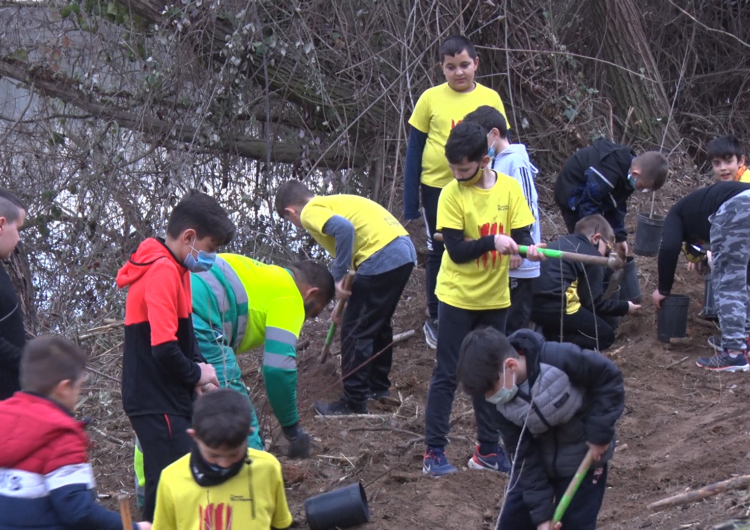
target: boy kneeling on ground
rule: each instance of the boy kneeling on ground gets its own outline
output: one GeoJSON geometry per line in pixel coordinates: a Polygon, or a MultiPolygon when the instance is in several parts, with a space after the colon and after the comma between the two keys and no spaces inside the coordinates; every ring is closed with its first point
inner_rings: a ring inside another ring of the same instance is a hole
{"type": "Polygon", "coordinates": [[[253,529],[285,529],[292,525],[293,520],[287,505],[280,464],[274,456],[248,447],[251,411],[248,398],[233,389],[224,388],[202,395],[194,405],[193,429],[187,429],[195,444],[191,452],[165,469],[159,482],[153,528],[163,530],[191,530],[195,528],[206,528],[221,530],[232,528],[253,529]]]}
{"type": "MultiPolygon", "coordinates": [[[[602,291],[606,267],[567,260],[551,259],[542,263],[540,276],[534,279],[531,319],[541,327],[547,340],[558,340],[562,342],[571,342],[583,348],[605,350],[614,343],[617,323],[614,318],[637,312],[641,306],[617,299],[603,299],[602,291]]],[[[615,235],[611,226],[603,216],[596,214],[585,217],[576,223],[574,234],[561,237],[548,246],[553,249],[595,256],[608,256],[615,242],[615,235]]]]}
{"type": "Polygon", "coordinates": [[[505,446],[512,455],[512,469],[498,530],[551,530],[551,522],[556,506],[589,449],[593,451],[595,466],[588,472],[561,521],[563,529],[594,530],[606,487],[607,465],[614,451],[615,424],[623,412],[624,390],[621,372],[608,358],[589,350],[583,350],[573,344],[545,342],[541,336],[529,330],[520,330],[508,337],[491,328],[469,332],[463,343],[458,364],[458,378],[467,394],[483,397],[498,408],[497,420],[505,446]]]}

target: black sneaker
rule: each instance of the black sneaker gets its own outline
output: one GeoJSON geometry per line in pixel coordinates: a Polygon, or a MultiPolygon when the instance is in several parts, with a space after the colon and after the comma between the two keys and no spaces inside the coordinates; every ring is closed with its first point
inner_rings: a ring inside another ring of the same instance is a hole
{"type": "Polygon", "coordinates": [[[366,402],[358,406],[352,402],[348,401],[344,396],[333,402],[329,403],[321,401],[317,401],[314,406],[317,413],[324,416],[333,415],[369,414],[368,413],[366,402]]]}
{"type": "Polygon", "coordinates": [[[381,399],[390,397],[391,393],[389,389],[384,389],[380,390],[369,390],[367,397],[368,400],[372,400],[377,401],[381,399]]]}
{"type": "Polygon", "coordinates": [[[747,358],[744,352],[740,352],[733,357],[725,350],[711,357],[699,358],[696,362],[697,366],[710,370],[715,371],[737,372],[738,371],[746,372],[750,371],[750,366],[747,358]]]}
{"type": "Polygon", "coordinates": [[[433,349],[437,348],[438,323],[437,319],[428,318],[424,324],[423,329],[425,337],[425,341],[428,346],[433,349]]]}

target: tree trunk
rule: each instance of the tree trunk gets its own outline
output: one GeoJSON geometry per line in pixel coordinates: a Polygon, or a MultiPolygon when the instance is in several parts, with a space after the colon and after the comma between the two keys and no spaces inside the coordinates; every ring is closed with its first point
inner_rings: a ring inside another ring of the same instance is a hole
{"type": "Polygon", "coordinates": [[[661,77],[648,43],[641,12],[635,0],[590,0],[594,31],[600,35],[604,57],[608,61],[618,66],[607,66],[611,88],[619,113],[624,116],[630,107],[634,107],[634,114],[631,125],[640,137],[659,146],[663,143],[665,149],[673,149],[677,144],[679,135],[673,120],[668,119],[671,105],[663,86],[661,77]],[[648,80],[623,69],[642,73],[648,80]]]}
{"type": "Polygon", "coordinates": [[[6,270],[17,293],[20,307],[23,312],[26,331],[27,335],[32,336],[36,335],[37,327],[37,321],[36,308],[34,300],[34,291],[29,264],[23,242],[19,242],[8,260],[5,264],[6,270]]]}

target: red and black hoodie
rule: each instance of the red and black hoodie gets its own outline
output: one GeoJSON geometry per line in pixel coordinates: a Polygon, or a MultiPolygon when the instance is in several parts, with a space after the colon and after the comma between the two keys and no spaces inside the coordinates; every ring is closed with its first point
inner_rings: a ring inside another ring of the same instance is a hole
{"type": "Polygon", "coordinates": [[[195,340],[191,316],[192,311],[190,273],[161,240],[150,238],[145,240],[118,273],[116,281],[119,288],[129,287],[126,303],[122,389],[123,405],[127,415],[168,414],[191,417],[195,386],[200,378],[200,369],[196,362],[203,362],[195,340]]]}

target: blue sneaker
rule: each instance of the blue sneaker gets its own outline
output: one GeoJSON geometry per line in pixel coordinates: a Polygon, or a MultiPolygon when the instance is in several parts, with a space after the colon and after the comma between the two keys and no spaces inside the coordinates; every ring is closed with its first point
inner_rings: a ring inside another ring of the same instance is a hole
{"type": "Polygon", "coordinates": [[[509,473],[511,466],[505,451],[503,447],[498,445],[498,452],[485,455],[481,455],[479,445],[476,445],[474,454],[468,462],[468,467],[471,469],[484,469],[504,473],[509,473]]]}
{"type": "Polygon", "coordinates": [[[452,465],[448,461],[442,448],[428,448],[424,455],[423,464],[423,473],[431,476],[438,477],[457,472],[458,470],[452,465]]]}
{"type": "Polygon", "coordinates": [[[696,361],[697,366],[714,371],[718,371],[735,372],[739,371],[746,372],[750,371],[750,365],[744,352],[739,352],[734,356],[730,355],[726,349],[720,353],[718,353],[712,357],[700,358],[696,361]]]}

